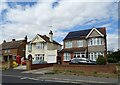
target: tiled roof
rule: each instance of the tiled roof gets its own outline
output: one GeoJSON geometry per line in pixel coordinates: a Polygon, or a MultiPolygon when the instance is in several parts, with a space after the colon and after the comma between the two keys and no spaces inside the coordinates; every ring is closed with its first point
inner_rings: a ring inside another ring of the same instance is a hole
{"type": "MultiPolygon", "coordinates": [[[[43,35],[37,34],[47,42],[50,42],[49,37],[45,36],[47,35],[43,35]]],[[[57,42],[54,40],[53,39],[53,43],[59,45],[60,45],[63,46],[57,42]]]]}
{"type": "Polygon", "coordinates": [[[61,54],[63,52],[80,52],[85,51],[86,47],[83,47],[79,48],[66,48],[61,50],[61,54]]]}
{"type": "Polygon", "coordinates": [[[21,44],[24,44],[22,43],[26,41],[24,40],[18,40],[20,41],[16,41],[6,42],[2,43],[2,48],[3,50],[8,49],[18,48],[21,44]]]}
{"type": "MultiPolygon", "coordinates": [[[[64,39],[64,40],[77,39],[85,38],[92,29],[86,29],[88,30],[83,30],[70,32],[68,34],[64,39]]],[[[102,33],[104,35],[106,35],[106,31],[105,27],[101,28],[95,28],[102,33]]]]}

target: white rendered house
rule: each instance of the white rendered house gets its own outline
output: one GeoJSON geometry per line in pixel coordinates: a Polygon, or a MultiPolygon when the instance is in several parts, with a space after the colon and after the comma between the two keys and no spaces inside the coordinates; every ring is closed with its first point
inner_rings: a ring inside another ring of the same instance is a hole
{"type": "Polygon", "coordinates": [[[31,41],[27,43],[26,48],[26,57],[27,59],[30,54],[32,57],[32,61],[47,61],[47,63],[57,63],[57,55],[58,51],[60,51],[62,47],[62,45],[57,42],[53,40],[53,34],[51,30],[49,33],[49,37],[45,35],[43,35],[37,34],[31,41]]]}

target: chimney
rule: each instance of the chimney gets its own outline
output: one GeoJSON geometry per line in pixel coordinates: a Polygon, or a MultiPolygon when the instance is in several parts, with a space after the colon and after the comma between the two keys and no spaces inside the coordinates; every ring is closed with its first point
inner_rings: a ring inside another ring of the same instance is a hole
{"type": "Polygon", "coordinates": [[[15,41],[15,39],[12,39],[12,41],[15,41]]]}
{"type": "Polygon", "coordinates": [[[6,43],[6,40],[4,40],[3,43],[6,43]]]}
{"type": "Polygon", "coordinates": [[[53,33],[50,29],[49,36],[50,43],[51,42],[53,42],[53,33]]]}
{"type": "Polygon", "coordinates": [[[24,39],[27,43],[27,38],[28,40],[27,36],[27,34],[24,39]]]}

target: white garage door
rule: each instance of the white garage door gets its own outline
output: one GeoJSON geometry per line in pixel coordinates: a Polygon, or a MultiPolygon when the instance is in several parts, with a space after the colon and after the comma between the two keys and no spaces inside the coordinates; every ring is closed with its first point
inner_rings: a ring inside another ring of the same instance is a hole
{"type": "Polygon", "coordinates": [[[56,63],[56,56],[54,55],[48,55],[48,57],[47,62],[50,63],[56,63]]]}

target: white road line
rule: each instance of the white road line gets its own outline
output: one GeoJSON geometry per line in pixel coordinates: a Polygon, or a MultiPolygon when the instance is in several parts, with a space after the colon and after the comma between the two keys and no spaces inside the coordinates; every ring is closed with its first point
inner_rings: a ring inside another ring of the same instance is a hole
{"type": "Polygon", "coordinates": [[[19,76],[11,75],[1,75],[4,76],[14,77],[18,77],[19,78],[23,76],[19,76]]]}
{"type": "Polygon", "coordinates": [[[27,77],[21,77],[23,78],[19,78],[23,80],[29,78],[27,77]]]}
{"type": "Polygon", "coordinates": [[[35,78],[27,78],[29,79],[38,81],[36,80],[40,80],[39,79],[35,78]]]}
{"type": "Polygon", "coordinates": [[[38,81],[40,79],[28,77],[23,77],[19,79],[25,80],[23,79],[28,79],[38,81]]]}

